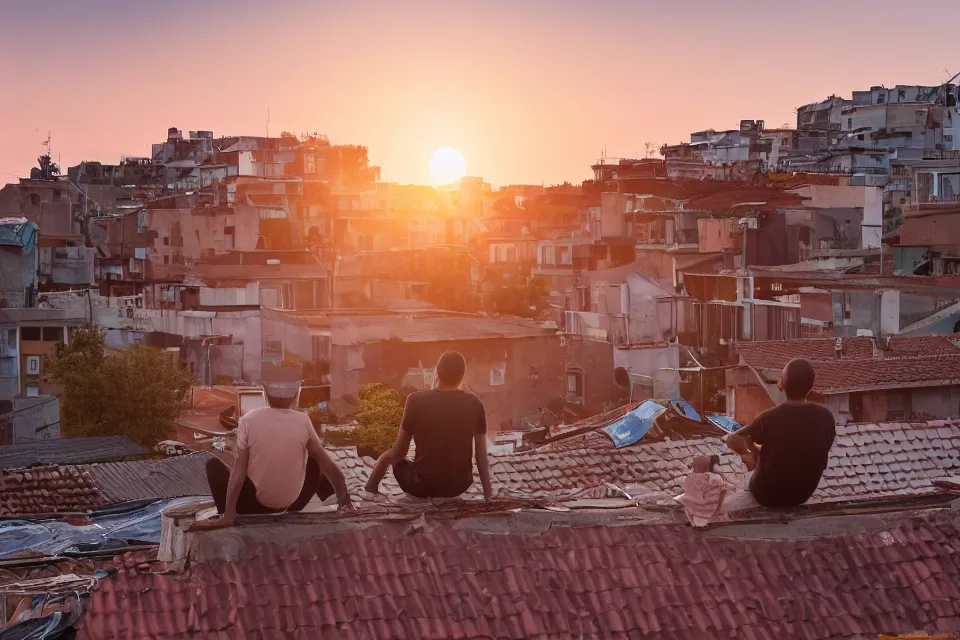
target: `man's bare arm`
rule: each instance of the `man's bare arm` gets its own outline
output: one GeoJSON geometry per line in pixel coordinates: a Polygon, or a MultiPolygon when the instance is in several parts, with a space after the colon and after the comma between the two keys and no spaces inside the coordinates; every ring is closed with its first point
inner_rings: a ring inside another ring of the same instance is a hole
{"type": "Polygon", "coordinates": [[[224,513],[217,518],[213,518],[194,523],[188,530],[197,532],[234,526],[237,515],[237,504],[242,487],[246,478],[250,452],[246,449],[239,449],[236,453],[236,458],[229,477],[226,495],[224,513]]]}
{"type": "Polygon", "coordinates": [[[741,455],[754,454],[757,452],[758,446],[753,440],[761,430],[761,424],[760,420],[754,420],[750,424],[731,434],[727,437],[726,442],[728,448],[741,455]]]}
{"type": "Polygon", "coordinates": [[[397,438],[392,448],[380,456],[377,461],[365,488],[369,493],[377,493],[379,489],[379,485],[387,471],[388,467],[404,459],[408,452],[412,438],[412,434],[402,428],[398,432],[397,438]]]}
{"type": "Polygon", "coordinates": [[[475,434],[474,439],[474,445],[476,463],[483,490],[484,499],[489,500],[492,496],[492,487],[490,477],[486,434],[475,434]]]}
{"type": "Polygon", "coordinates": [[[745,427],[727,437],[726,442],[727,446],[741,457],[743,462],[749,471],[753,471],[756,468],[759,454],[759,445],[754,441],[762,431],[762,418],[758,416],[759,417],[745,427]]]}
{"type": "Polygon", "coordinates": [[[317,464],[321,472],[331,483],[336,493],[338,499],[338,503],[341,508],[352,508],[352,503],[343,473],[325,450],[319,440],[319,438],[311,437],[308,441],[307,447],[310,456],[317,464]]]}

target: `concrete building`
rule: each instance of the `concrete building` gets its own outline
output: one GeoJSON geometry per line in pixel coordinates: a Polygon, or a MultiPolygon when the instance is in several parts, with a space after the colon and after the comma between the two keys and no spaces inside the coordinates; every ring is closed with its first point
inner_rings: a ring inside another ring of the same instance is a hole
{"type": "Polygon", "coordinates": [[[467,360],[465,387],[479,396],[486,406],[488,426],[493,431],[536,427],[541,419],[542,409],[560,400],[564,392],[564,359],[556,329],[544,329],[536,322],[514,318],[488,318],[464,315],[444,315],[440,312],[424,312],[405,314],[347,315],[265,311],[263,322],[263,360],[277,366],[329,367],[329,396],[336,406],[346,408],[354,403],[363,384],[381,382],[393,387],[429,385],[434,364],[442,353],[451,349],[461,352],[467,360]]]}

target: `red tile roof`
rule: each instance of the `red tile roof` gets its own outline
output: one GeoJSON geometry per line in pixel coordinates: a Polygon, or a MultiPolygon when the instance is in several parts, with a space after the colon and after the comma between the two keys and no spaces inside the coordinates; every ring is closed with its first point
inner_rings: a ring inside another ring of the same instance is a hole
{"type": "MultiPolygon", "coordinates": [[[[670,496],[679,494],[693,457],[700,455],[719,455],[721,463],[718,470],[735,483],[745,471],[738,457],[718,438],[657,442],[616,449],[609,446],[609,439],[601,433],[590,433],[535,450],[491,457],[490,467],[495,491],[501,496],[544,498],[602,497],[609,493],[606,482],[622,487],[632,485],[638,493],[660,493],[670,496]]],[[[810,502],[814,504],[935,493],[934,481],[952,475],[960,475],[960,421],[934,421],[926,423],[849,424],[837,426],[837,435],[823,479],[810,502]]],[[[344,473],[352,491],[360,492],[372,468],[373,460],[358,458],[354,448],[332,448],[331,454],[344,473]]],[[[383,492],[399,496],[400,490],[389,471],[382,485],[383,492]]],[[[470,490],[470,495],[481,495],[478,481],[470,490]]]]}
{"type": "Polygon", "coordinates": [[[873,355],[873,342],[871,338],[863,337],[842,340],[842,356],[836,359],[835,348],[837,340],[833,338],[797,340],[742,342],[737,345],[737,351],[746,363],[761,370],[767,382],[779,380],[779,372],[792,358],[806,358],[813,363],[816,375],[814,390],[827,393],[862,387],[889,386],[915,386],[923,383],[940,384],[953,381],[960,382],[960,348],[946,336],[925,336],[921,337],[893,337],[889,348],[879,358],[873,355]]]}
{"type": "Polygon", "coordinates": [[[413,528],[381,522],[366,527],[301,525],[293,536],[274,527],[245,527],[220,534],[203,534],[196,542],[214,548],[214,558],[194,563],[184,575],[164,575],[140,557],[118,558],[119,573],[105,578],[85,602],[78,638],[138,640],[144,638],[487,638],[654,637],[666,640],[708,637],[755,640],[877,637],[879,633],[960,630],[960,520],[949,510],[865,523],[859,520],[832,521],[830,531],[805,520],[802,535],[785,538],[757,528],[754,537],[723,538],[723,529],[705,534],[683,525],[619,524],[615,526],[563,526],[570,514],[544,514],[549,530],[486,529],[484,521],[413,528]]]}
{"type": "Polygon", "coordinates": [[[0,516],[12,516],[80,512],[84,512],[105,502],[105,497],[95,484],[88,473],[75,466],[62,465],[60,466],[38,467],[26,469],[0,471],[0,516]]]}

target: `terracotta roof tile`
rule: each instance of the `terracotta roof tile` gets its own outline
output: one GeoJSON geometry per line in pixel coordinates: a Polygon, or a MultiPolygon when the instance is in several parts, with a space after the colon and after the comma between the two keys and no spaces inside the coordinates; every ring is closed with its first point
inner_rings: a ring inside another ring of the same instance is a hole
{"type": "Polygon", "coordinates": [[[927,382],[938,383],[960,380],[960,349],[948,337],[938,336],[893,337],[889,349],[880,357],[874,357],[872,338],[862,337],[842,340],[842,356],[837,359],[835,351],[836,339],[817,339],[747,342],[738,344],[737,349],[744,362],[760,371],[767,383],[779,379],[780,371],[792,358],[804,357],[813,363],[816,376],[814,391],[825,392],[862,387],[907,385],[927,382]]]}
{"type": "Polygon", "coordinates": [[[688,527],[673,525],[555,527],[541,533],[484,533],[446,525],[412,535],[401,526],[375,525],[349,531],[296,536],[284,542],[244,529],[231,534],[229,559],[195,563],[184,575],[156,575],[149,560],[118,558],[119,573],[104,579],[86,602],[79,638],[258,637],[425,638],[631,637],[652,634],[669,640],[696,637],[790,638],[875,637],[881,634],[955,629],[960,616],[960,524],[951,512],[889,519],[878,531],[851,527],[825,537],[790,539],[735,539],[705,535],[688,527]]]}
{"type": "MultiPolygon", "coordinates": [[[[633,486],[635,491],[679,494],[693,457],[714,454],[720,457],[720,470],[736,483],[745,471],[739,458],[718,438],[647,443],[616,449],[609,446],[609,439],[599,433],[589,433],[535,450],[491,457],[490,467],[495,490],[504,496],[545,498],[602,497],[611,493],[605,482],[622,487],[633,486]]],[[[960,422],[937,422],[945,426],[929,426],[925,423],[848,424],[839,426],[824,480],[810,502],[832,502],[887,497],[905,489],[918,494],[935,492],[931,480],[960,473],[960,450],[952,441],[960,439],[960,422]],[[904,444],[891,446],[885,454],[878,447],[889,438],[904,444]]],[[[359,494],[372,468],[373,460],[357,459],[355,448],[334,448],[329,451],[344,473],[352,492],[359,494]]],[[[389,471],[382,485],[384,492],[399,496],[401,492],[389,471]]],[[[480,495],[478,482],[470,490],[471,495],[480,495]]]]}
{"type": "Polygon", "coordinates": [[[59,466],[39,467],[19,470],[0,470],[0,516],[12,516],[78,512],[83,512],[96,507],[105,502],[105,497],[86,472],[75,466],[63,465],[59,466]]]}

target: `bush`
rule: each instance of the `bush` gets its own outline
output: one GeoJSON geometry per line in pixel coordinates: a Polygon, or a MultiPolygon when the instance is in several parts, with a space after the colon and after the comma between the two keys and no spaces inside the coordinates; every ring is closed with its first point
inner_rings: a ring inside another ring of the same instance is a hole
{"type": "Polygon", "coordinates": [[[341,433],[342,439],[360,447],[364,447],[379,451],[386,451],[392,447],[399,431],[404,408],[404,397],[397,391],[382,383],[363,385],[360,392],[357,407],[351,415],[358,425],[341,433]]]}
{"type": "Polygon", "coordinates": [[[86,329],[75,332],[67,345],[58,345],[56,353],[49,366],[51,378],[65,389],[60,399],[61,411],[61,429],[64,436],[92,436],[125,435],[145,447],[152,448],[157,442],[169,438],[193,380],[189,371],[172,367],[167,357],[159,350],[140,345],[109,356],[105,351],[103,333],[86,329]]]}

